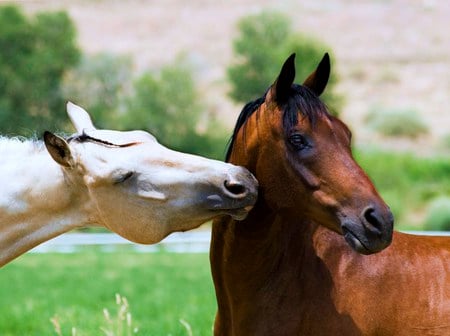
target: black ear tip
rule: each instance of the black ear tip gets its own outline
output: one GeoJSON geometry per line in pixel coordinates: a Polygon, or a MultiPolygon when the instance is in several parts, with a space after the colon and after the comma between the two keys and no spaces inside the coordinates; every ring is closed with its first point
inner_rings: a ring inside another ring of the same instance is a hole
{"type": "Polygon", "coordinates": [[[52,135],[52,133],[46,130],[45,132],[44,130],[43,137],[45,139],[52,135]]]}
{"type": "Polygon", "coordinates": [[[293,53],[284,61],[283,66],[283,68],[295,68],[295,58],[296,54],[294,53],[293,53]]]}
{"type": "Polygon", "coordinates": [[[330,66],[330,57],[328,52],[326,52],[323,57],[321,63],[323,63],[329,66],[330,66]]]}
{"type": "Polygon", "coordinates": [[[295,76],[295,60],[296,54],[294,53],[292,53],[286,60],[284,64],[284,67],[294,73],[294,78],[295,76]]]}
{"type": "Polygon", "coordinates": [[[287,66],[292,67],[296,68],[295,67],[295,60],[296,54],[294,53],[292,53],[286,60],[284,64],[287,66]]]}

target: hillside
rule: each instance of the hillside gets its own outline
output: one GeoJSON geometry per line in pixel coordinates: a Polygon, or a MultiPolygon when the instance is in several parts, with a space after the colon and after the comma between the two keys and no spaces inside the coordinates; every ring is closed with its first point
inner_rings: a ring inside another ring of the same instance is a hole
{"type": "MultiPolygon", "coordinates": [[[[32,1],[17,1],[28,11],[66,9],[76,23],[79,33],[79,42],[84,51],[91,53],[103,51],[133,55],[137,71],[158,67],[173,60],[179,52],[187,52],[197,66],[199,74],[198,81],[210,109],[218,113],[221,119],[231,128],[241,107],[233,104],[226,96],[227,86],[225,75],[226,66],[233,61],[232,40],[236,33],[236,22],[243,16],[256,13],[263,9],[277,9],[292,16],[296,30],[319,37],[331,46],[336,56],[340,81],[339,90],[346,98],[346,105],[342,115],[344,120],[350,124],[359,143],[376,142],[392,147],[393,145],[412,149],[421,148],[425,153],[445,135],[450,134],[450,41],[448,36],[450,7],[445,1],[423,0],[369,0],[357,1],[353,0],[313,1],[303,4],[299,1],[235,0],[224,1],[202,0],[183,1],[177,0],[154,1],[150,0],[130,0],[125,2],[117,0],[36,0],[32,1]],[[363,120],[368,111],[378,107],[389,109],[414,109],[427,121],[432,133],[415,144],[402,141],[389,141],[375,137],[363,124],[363,120]]],[[[297,60],[297,66],[301,66],[301,60],[297,60]]]]}

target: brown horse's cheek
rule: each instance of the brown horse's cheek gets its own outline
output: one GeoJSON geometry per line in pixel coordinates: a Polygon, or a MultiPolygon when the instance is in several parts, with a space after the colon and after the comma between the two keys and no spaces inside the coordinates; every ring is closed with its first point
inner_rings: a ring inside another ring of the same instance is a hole
{"type": "MultiPolygon", "coordinates": [[[[300,178],[301,182],[305,185],[306,188],[312,190],[319,189],[320,185],[320,180],[308,167],[298,164],[294,163],[296,162],[291,162],[295,175],[295,177],[300,178]]],[[[286,169],[288,171],[289,169],[290,168],[286,169]]]]}

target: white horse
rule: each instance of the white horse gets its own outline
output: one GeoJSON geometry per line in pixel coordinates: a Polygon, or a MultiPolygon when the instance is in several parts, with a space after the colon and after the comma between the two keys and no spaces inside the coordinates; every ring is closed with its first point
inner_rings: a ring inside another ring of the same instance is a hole
{"type": "Polygon", "coordinates": [[[222,215],[229,215],[237,219],[243,219],[256,201],[257,193],[257,183],[254,177],[244,168],[221,162],[174,151],[163,146],[149,133],[142,131],[125,132],[108,130],[96,130],[88,113],[78,106],[68,102],[67,112],[78,133],[66,140],[46,131],[44,137],[45,147],[41,141],[21,141],[16,139],[0,138],[0,267],[42,242],[75,228],[90,226],[103,226],[134,242],[149,244],[158,242],[172,232],[192,229],[213,218],[222,215]]]}

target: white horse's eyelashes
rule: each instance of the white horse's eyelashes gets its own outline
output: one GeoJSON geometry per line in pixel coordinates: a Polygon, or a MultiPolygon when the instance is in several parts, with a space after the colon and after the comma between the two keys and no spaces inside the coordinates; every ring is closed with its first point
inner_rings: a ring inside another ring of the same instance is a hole
{"type": "Polygon", "coordinates": [[[135,172],[131,171],[129,171],[119,170],[118,172],[114,172],[112,175],[112,180],[113,184],[119,184],[123,183],[128,180],[135,176],[135,172]]]}

